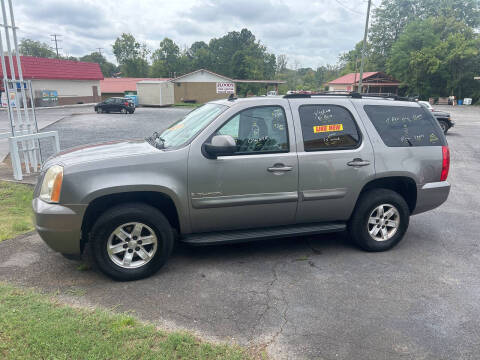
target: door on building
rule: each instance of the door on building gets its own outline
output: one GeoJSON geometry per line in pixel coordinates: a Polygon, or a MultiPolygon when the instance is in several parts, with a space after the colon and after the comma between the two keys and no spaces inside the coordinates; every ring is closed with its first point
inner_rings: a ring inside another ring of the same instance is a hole
{"type": "Polygon", "coordinates": [[[99,101],[98,87],[96,86],[92,86],[93,102],[95,102],[95,103],[99,101]]]}

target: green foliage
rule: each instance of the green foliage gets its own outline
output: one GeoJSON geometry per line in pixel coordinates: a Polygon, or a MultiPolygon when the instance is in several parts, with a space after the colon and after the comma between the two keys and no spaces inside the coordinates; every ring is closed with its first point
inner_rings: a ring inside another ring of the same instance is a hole
{"type": "Polygon", "coordinates": [[[477,85],[473,80],[474,75],[480,71],[480,38],[469,26],[451,17],[434,17],[410,23],[392,47],[391,54],[387,61],[387,71],[392,75],[402,81],[409,87],[410,93],[420,94],[424,98],[450,95],[455,94],[458,98],[467,95],[471,95],[477,85]]]}
{"type": "Polygon", "coordinates": [[[182,70],[179,68],[180,62],[180,50],[179,46],[175,44],[172,40],[168,38],[164,38],[160,44],[159,48],[153,52],[152,57],[152,62],[151,77],[174,77],[175,72],[182,70]]]}
{"type": "MultiPolygon", "coordinates": [[[[170,333],[157,330],[153,325],[143,324],[131,316],[115,314],[98,310],[84,310],[61,305],[55,298],[39,295],[31,291],[16,288],[0,283],[0,354],[2,359],[169,359],[247,359],[248,355],[240,348],[224,345],[214,345],[200,341],[189,334],[176,332],[170,333]]],[[[72,296],[84,296],[80,292],[72,296]]]]}
{"type": "Polygon", "coordinates": [[[33,190],[31,186],[26,185],[0,181],[0,241],[11,238],[34,229],[33,224],[33,214],[31,204],[33,196],[33,190]]]}
{"type": "Polygon", "coordinates": [[[19,47],[19,51],[21,55],[28,56],[40,57],[51,58],[55,58],[56,54],[49,46],[49,45],[43,42],[33,40],[25,38],[20,41],[19,47]]]}
{"type": "Polygon", "coordinates": [[[373,62],[376,64],[379,70],[383,70],[393,45],[398,39],[408,25],[413,21],[424,20],[430,17],[449,17],[463,22],[469,27],[474,28],[480,26],[480,10],[478,6],[478,0],[382,0],[381,5],[373,9],[373,19],[371,28],[369,34],[369,41],[372,45],[373,62]]]}
{"type": "Polygon", "coordinates": [[[118,71],[117,67],[113,64],[107,61],[107,60],[101,53],[97,52],[91,52],[93,53],[80,57],[79,61],[88,62],[98,63],[100,66],[102,73],[104,77],[112,77],[115,73],[119,72],[118,71]]]}
{"type": "Polygon", "coordinates": [[[149,73],[149,64],[147,60],[149,52],[147,46],[136,41],[135,37],[131,34],[124,33],[119,37],[118,37],[112,47],[113,48],[113,52],[120,66],[122,76],[127,77],[147,77],[149,73]]]}

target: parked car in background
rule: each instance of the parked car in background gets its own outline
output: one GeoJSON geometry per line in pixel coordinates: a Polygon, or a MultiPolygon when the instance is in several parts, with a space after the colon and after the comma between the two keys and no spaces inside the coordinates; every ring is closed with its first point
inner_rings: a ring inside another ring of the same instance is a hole
{"type": "Polygon", "coordinates": [[[104,273],[117,280],[133,280],[152,275],[167,261],[177,240],[192,245],[206,245],[345,231],[360,248],[369,251],[385,251],[399,243],[407,231],[410,216],[436,208],[446,201],[451,188],[447,180],[450,160],[446,138],[429,111],[415,102],[376,98],[355,94],[318,96],[305,94],[292,94],[281,97],[258,97],[212,101],[196,109],[168,128],[143,140],[110,142],[66,150],[51,158],[44,164],[34,194],[33,206],[37,232],[51,248],[67,256],[79,255],[87,245],[95,261],[104,273]]]}
{"type": "Polygon", "coordinates": [[[451,127],[453,127],[455,123],[451,118],[451,114],[443,111],[438,111],[433,108],[429,102],[425,101],[418,101],[419,104],[425,108],[432,112],[433,115],[437,120],[445,135],[451,127]]]}
{"type": "Polygon", "coordinates": [[[112,97],[105,100],[95,105],[94,110],[98,113],[105,113],[116,112],[133,114],[135,110],[135,106],[133,100],[129,98],[116,97],[112,97]]]}

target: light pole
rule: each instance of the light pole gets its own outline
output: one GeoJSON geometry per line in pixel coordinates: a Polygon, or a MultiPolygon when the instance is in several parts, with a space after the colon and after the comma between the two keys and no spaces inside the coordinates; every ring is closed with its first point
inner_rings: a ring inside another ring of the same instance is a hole
{"type": "Polygon", "coordinates": [[[366,18],[365,29],[363,43],[361,61],[359,79],[359,85],[358,89],[361,94],[362,91],[362,85],[363,71],[365,58],[366,46],[368,31],[369,21],[369,17],[371,5],[371,0],[369,0],[368,3],[367,13],[366,18]]]}

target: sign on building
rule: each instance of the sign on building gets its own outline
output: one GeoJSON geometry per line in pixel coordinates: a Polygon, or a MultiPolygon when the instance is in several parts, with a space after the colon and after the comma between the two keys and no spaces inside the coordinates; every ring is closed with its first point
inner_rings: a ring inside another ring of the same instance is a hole
{"type": "Polygon", "coordinates": [[[235,87],[234,83],[228,82],[217,82],[216,85],[216,90],[217,94],[230,93],[232,94],[235,93],[235,87]]]}

